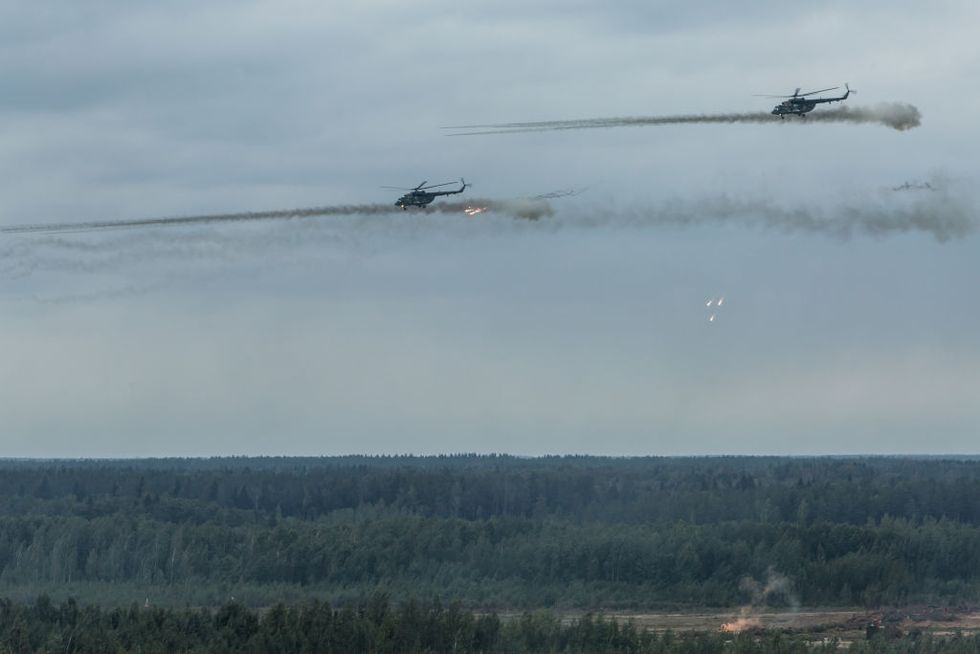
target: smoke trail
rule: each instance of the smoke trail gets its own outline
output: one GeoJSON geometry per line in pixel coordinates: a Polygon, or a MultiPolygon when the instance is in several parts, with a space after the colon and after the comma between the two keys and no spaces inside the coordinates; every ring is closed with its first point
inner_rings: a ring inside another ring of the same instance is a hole
{"type": "Polygon", "coordinates": [[[574,188],[560,189],[553,191],[532,196],[528,199],[536,200],[557,199],[561,198],[578,196],[588,190],[588,187],[584,187],[580,188],[574,188]]]}
{"type": "MultiPolygon", "coordinates": [[[[382,205],[365,205],[348,220],[299,220],[286,224],[286,218],[317,215],[315,209],[130,221],[22,226],[0,230],[35,237],[0,239],[0,279],[27,285],[34,276],[63,273],[106,274],[132,266],[156,276],[180,274],[199,281],[203,276],[216,275],[242,260],[261,267],[272,252],[302,252],[315,257],[373,253],[380,247],[404,247],[405,242],[436,237],[458,239],[555,234],[568,230],[656,230],[715,226],[764,229],[787,233],[806,233],[843,240],[860,236],[882,237],[914,232],[930,233],[939,243],[968,236],[978,229],[976,205],[972,196],[955,193],[937,182],[935,192],[917,194],[886,192],[834,205],[782,205],[770,199],[721,195],[670,199],[626,207],[598,198],[586,205],[566,206],[557,214],[545,199],[481,200],[433,204],[426,210],[405,211],[382,205]],[[109,239],[103,232],[115,228],[169,225],[195,225],[241,220],[243,215],[255,220],[273,218],[272,222],[254,224],[276,225],[276,217],[280,228],[209,230],[124,229],[109,239]],[[84,231],[86,237],[57,234],[66,231],[84,231]],[[172,262],[181,262],[176,274],[172,262]]],[[[326,216],[344,211],[334,206],[326,216]]]]}
{"type": "MultiPolygon", "coordinates": [[[[356,205],[115,221],[97,221],[0,227],[0,232],[21,237],[0,241],[0,280],[25,282],[36,275],[64,273],[99,275],[134,266],[144,270],[153,270],[154,262],[181,261],[180,275],[201,279],[243,259],[255,263],[274,251],[314,248],[317,252],[339,252],[372,251],[383,239],[413,239],[439,233],[459,238],[481,234],[500,234],[502,221],[470,220],[468,215],[486,212],[525,220],[509,222],[524,224],[554,214],[549,203],[542,198],[496,200],[476,198],[466,202],[437,202],[426,208],[404,211],[392,205],[356,205]],[[296,218],[289,229],[254,231],[250,229],[185,231],[160,229],[164,227],[204,227],[219,223],[250,221],[254,225],[286,222],[296,218]],[[314,220],[319,216],[349,216],[349,220],[337,221],[314,220]],[[82,235],[101,235],[105,233],[125,233],[111,238],[92,238],[82,235]]],[[[90,297],[76,294],[46,300],[36,297],[39,302],[122,297],[133,290],[128,286],[124,291],[100,291],[90,297]]],[[[138,289],[140,293],[160,290],[172,281],[138,289]]]]}
{"type": "Polygon", "coordinates": [[[395,208],[383,205],[354,205],[350,206],[300,208],[299,209],[218,214],[111,221],[94,221],[5,226],[0,228],[0,232],[17,234],[32,233],[62,233],[148,227],[199,225],[226,222],[239,222],[281,219],[289,219],[316,216],[392,213],[395,208]]]}
{"type": "Polygon", "coordinates": [[[90,302],[104,300],[116,300],[143,296],[167,288],[167,284],[162,281],[150,284],[138,285],[130,285],[93,291],[77,293],[67,293],[48,297],[39,295],[35,295],[33,299],[37,304],[60,305],[90,302]]]}
{"type": "Polygon", "coordinates": [[[452,136],[463,136],[526,132],[648,126],[679,124],[698,124],[711,123],[722,124],[745,123],[765,124],[780,123],[786,124],[843,123],[862,124],[877,123],[900,131],[904,131],[919,126],[921,122],[921,112],[911,104],[888,103],[869,107],[843,107],[825,111],[817,110],[802,117],[788,116],[784,119],[765,112],[713,114],[697,114],[668,116],[628,117],[494,124],[451,126],[442,129],[477,130],[448,134],[452,136]]]}
{"type": "Polygon", "coordinates": [[[922,232],[930,234],[939,242],[965,237],[975,232],[978,226],[975,207],[963,199],[938,193],[907,203],[892,202],[876,203],[871,200],[825,207],[803,206],[782,206],[767,200],[739,199],[723,195],[708,198],[669,201],[660,205],[624,209],[613,207],[600,208],[591,212],[562,217],[565,223],[588,227],[608,226],[657,227],[684,227],[716,224],[758,227],[792,233],[800,232],[818,234],[842,240],[857,236],[881,237],[910,232],[922,232]]]}
{"type": "MultiPolygon", "coordinates": [[[[47,233],[67,233],[121,229],[205,225],[219,223],[301,219],[305,218],[335,216],[364,216],[406,213],[393,205],[369,204],[314,207],[256,212],[247,212],[111,221],[96,221],[5,226],[0,228],[0,233],[16,234],[47,233]]],[[[544,198],[506,200],[472,199],[467,202],[445,202],[433,203],[422,209],[410,209],[407,213],[462,213],[473,205],[527,219],[536,219],[553,214],[551,208],[544,198]]]]}
{"type": "MultiPolygon", "coordinates": [[[[903,201],[858,199],[851,203],[833,206],[781,205],[771,200],[720,195],[682,199],[670,199],[659,203],[628,207],[617,206],[611,203],[566,208],[550,228],[636,227],[641,228],[687,227],[709,225],[736,225],[788,232],[814,233],[842,240],[857,236],[883,236],[915,231],[929,233],[941,242],[970,235],[977,230],[976,207],[966,200],[943,190],[903,201]]],[[[12,234],[55,234],[149,227],[206,225],[227,222],[304,219],[314,217],[343,215],[384,218],[383,222],[355,223],[358,231],[383,229],[390,232],[402,224],[411,231],[432,230],[459,232],[451,223],[419,222],[419,215],[457,215],[468,223],[474,214],[487,212],[533,221],[555,215],[552,206],[542,197],[506,200],[474,199],[466,201],[435,203],[424,209],[412,209],[406,212],[386,205],[357,205],[152,219],[27,225],[0,227],[0,232],[12,234]]],[[[106,247],[97,243],[62,238],[43,242],[64,251],[85,251],[106,247]]],[[[18,242],[6,243],[3,270],[8,275],[29,274],[30,270],[16,270],[18,242]]],[[[197,235],[192,246],[198,249],[221,249],[214,237],[197,235]]],[[[483,233],[495,227],[476,218],[485,227],[475,231],[483,233]]],[[[225,245],[230,235],[217,239],[225,245]]]]}

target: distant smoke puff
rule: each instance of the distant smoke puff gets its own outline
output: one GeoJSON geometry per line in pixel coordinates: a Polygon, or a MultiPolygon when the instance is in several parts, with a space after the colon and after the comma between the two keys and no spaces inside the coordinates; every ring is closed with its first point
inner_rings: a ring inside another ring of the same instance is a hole
{"type": "Polygon", "coordinates": [[[547,202],[542,199],[515,199],[497,203],[500,210],[519,218],[535,220],[545,217],[551,216],[553,213],[551,206],[547,202]]]}
{"type": "Polygon", "coordinates": [[[872,108],[853,108],[843,107],[839,111],[852,114],[856,117],[861,116],[867,117],[866,122],[879,122],[899,131],[905,131],[920,126],[921,122],[921,113],[916,107],[910,104],[892,103],[878,104],[872,108]]]}

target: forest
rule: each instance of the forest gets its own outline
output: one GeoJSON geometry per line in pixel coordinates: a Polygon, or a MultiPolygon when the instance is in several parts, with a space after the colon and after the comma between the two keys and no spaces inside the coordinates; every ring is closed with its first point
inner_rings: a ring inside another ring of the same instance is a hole
{"type": "Polygon", "coordinates": [[[567,622],[544,610],[505,620],[492,613],[475,614],[456,605],[422,604],[412,601],[393,606],[384,595],[377,595],[364,602],[341,609],[313,600],[290,606],[278,604],[262,612],[233,603],[213,609],[169,609],[135,606],[111,609],[80,605],[70,599],[55,605],[46,595],[24,605],[0,599],[0,654],[28,652],[87,654],[137,651],[144,654],[199,653],[266,653],[363,652],[399,654],[525,653],[654,654],[833,654],[845,645],[852,654],[902,653],[913,654],[960,654],[980,652],[980,636],[934,637],[928,634],[910,634],[891,639],[878,632],[850,642],[830,638],[772,632],[754,634],[690,633],[658,633],[634,628],[632,624],[587,615],[567,622]]]}
{"type": "Polygon", "coordinates": [[[927,602],[963,606],[980,601],[980,460],[880,457],[810,458],[748,457],[666,458],[459,456],[427,457],[242,458],[50,461],[0,460],[0,596],[27,603],[42,594],[112,608],[146,603],[163,607],[214,607],[237,601],[254,608],[317,599],[337,607],[354,606],[381,591],[398,603],[413,598],[454,603],[468,610],[730,608],[759,600],[746,580],[762,581],[775,574],[788,580],[783,591],[763,598],[771,606],[877,606],[927,602]]]}

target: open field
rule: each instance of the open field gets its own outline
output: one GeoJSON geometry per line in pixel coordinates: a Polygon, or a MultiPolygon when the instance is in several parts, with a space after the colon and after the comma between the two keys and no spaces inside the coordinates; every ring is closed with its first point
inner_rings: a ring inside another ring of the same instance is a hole
{"type": "MultiPolygon", "coordinates": [[[[958,631],[964,634],[980,634],[980,608],[958,609],[930,607],[907,607],[876,610],[854,609],[804,609],[798,610],[745,612],[737,611],[667,612],[660,613],[642,612],[602,612],[601,616],[622,622],[631,621],[635,626],[659,632],[670,630],[676,632],[705,631],[711,632],[728,631],[775,631],[810,634],[824,638],[836,637],[844,642],[866,638],[868,626],[880,629],[893,636],[913,634],[917,632],[939,635],[950,635],[958,631]]],[[[584,614],[578,612],[563,613],[563,619],[570,622],[584,614]]]]}

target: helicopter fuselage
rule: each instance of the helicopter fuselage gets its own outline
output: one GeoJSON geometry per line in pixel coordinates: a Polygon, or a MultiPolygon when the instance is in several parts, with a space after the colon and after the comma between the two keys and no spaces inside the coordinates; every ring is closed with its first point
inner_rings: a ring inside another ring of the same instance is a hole
{"type": "Polygon", "coordinates": [[[394,205],[405,210],[409,207],[415,207],[424,208],[433,202],[437,197],[462,193],[469,186],[462,178],[460,181],[461,186],[458,190],[446,191],[431,191],[419,189],[412,190],[397,199],[394,205]]]}
{"type": "Polygon", "coordinates": [[[795,95],[775,106],[771,112],[772,115],[776,115],[782,117],[786,115],[797,115],[801,116],[814,110],[818,104],[827,103],[840,102],[846,100],[852,92],[848,87],[846,93],[839,97],[819,98],[807,98],[795,95]]]}
{"type": "Polygon", "coordinates": [[[395,202],[395,206],[401,207],[402,209],[406,209],[410,206],[415,206],[423,208],[432,202],[438,194],[418,191],[409,193],[402,196],[395,202]]]}
{"type": "Polygon", "coordinates": [[[802,115],[814,110],[817,103],[812,101],[807,101],[787,100],[775,106],[771,113],[778,116],[789,115],[802,115]]]}

